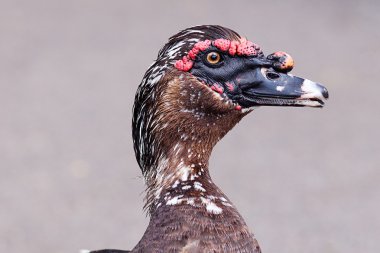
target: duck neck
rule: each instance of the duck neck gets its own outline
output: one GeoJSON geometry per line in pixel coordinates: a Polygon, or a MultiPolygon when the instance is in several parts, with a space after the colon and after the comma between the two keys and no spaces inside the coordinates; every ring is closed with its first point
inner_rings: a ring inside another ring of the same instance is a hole
{"type": "Polygon", "coordinates": [[[208,169],[208,162],[213,148],[219,140],[235,126],[248,112],[242,112],[235,109],[235,105],[190,75],[171,72],[164,77],[158,91],[157,100],[147,101],[145,107],[136,108],[136,123],[134,127],[135,145],[136,154],[147,183],[146,207],[151,214],[163,203],[173,203],[182,196],[192,196],[202,200],[204,195],[221,193],[211,180],[208,169]]]}
{"type": "Polygon", "coordinates": [[[230,205],[224,195],[213,182],[209,174],[208,163],[212,148],[205,146],[203,141],[184,141],[182,140],[172,145],[168,156],[161,154],[154,171],[154,175],[147,179],[148,188],[147,193],[147,202],[150,213],[154,213],[156,209],[163,205],[187,205],[195,207],[205,206],[209,212],[217,214],[223,211],[213,201],[218,198],[218,201],[226,205],[230,205]]]}
{"type": "Polygon", "coordinates": [[[133,252],[153,251],[144,249],[146,242],[170,242],[170,244],[181,245],[175,249],[179,252],[193,252],[193,246],[196,252],[209,252],[211,246],[216,248],[211,252],[260,252],[260,248],[246,224],[244,220],[235,207],[217,186],[211,180],[208,168],[208,160],[209,154],[205,152],[197,153],[183,143],[177,143],[172,148],[174,153],[182,154],[182,156],[161,157],[156,167],[156,174],[148,184],[148,195],[151,199],[149,208],[151,217],[148,227],[142,239],[133,252]]]}

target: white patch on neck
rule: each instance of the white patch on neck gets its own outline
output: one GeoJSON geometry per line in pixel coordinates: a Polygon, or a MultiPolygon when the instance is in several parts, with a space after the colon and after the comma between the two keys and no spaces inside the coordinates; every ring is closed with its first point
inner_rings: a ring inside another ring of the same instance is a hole
{"type": "Polygon", "coordinates": [[[183,181],[187,181],[189,177],[190,171],[191,173],[191,168],[187,166],[181,166],[178,170],[178,174],[182,182],[183,181]]]}
{"type": "Polygon", "coordinates": [[[182,203],[184,199],[182,199],[180,198],[184,196],[182,195],[178,195],[180,196],[176,196],[170,199],[166,202],[166,205],[177,205],[182,203]]]}
{"type": "Polygon", "coordinates": [[[207,212],[214,214],[221,214],[223,211],[223,209],[217,206],[215,203],[208,199],[201,197],[200,196],[202,203],[206,205],[206,208],[207,212]]]}
{"type": "Polygon", "coordinates": [[[161,193],[163,189],[164,183],[164,175],[163,171],[168,165],[168,160],[166,157],[162,157],[161,159],[160,157],[158,164],[156,174],[156,180],[158,188],[155,191],[154,195],[156,199],[159,199],[161,193]]]}
{"type": "Polygon", "coordinates": [[[179,182],[177,179],[174,184],[173,183],[172,188],[176,188],[178,186],[179,182]]]}
{"type": "Polygon", "coordinates": [[[192,173],[190,179],[192,181],[196,180],[194,179],[197,178],[202,174],[198,174],[200,175],[192,173]]]}
{"type": "Polygon", "coordinates": [[[198,190],[199,191],[206,192],[206,190],[205,190],[200,182],[194,182],[194,189],[198,190]]]}

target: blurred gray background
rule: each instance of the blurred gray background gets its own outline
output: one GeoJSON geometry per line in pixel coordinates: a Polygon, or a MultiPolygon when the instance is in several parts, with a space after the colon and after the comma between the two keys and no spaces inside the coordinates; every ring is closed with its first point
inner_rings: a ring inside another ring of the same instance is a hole
{"type": "Polygon", "coordinates": [[[216,146],[210,165],[213,178],[236,205],[259,240],[264,252],[380,252],[380,137],[379,96],[380,52],[380,1],[95,1],[2,1],[0,6],[0,252],[58,253],[76,252],[80,249],[120,248],[131,249],[141,237],[149,221],[142,210],[144,185],[133,152],[131,134],[131,113],[135,91],[145,71],[169,36],[187,27],[199,24],[219,24],[233,29],[262,46],[266,54],[281,50],[290,53],[297,63],[293,73],[324,84],[328,87],[331,97],[324,109],[298,108],[260,108],[247,117],[216,146]]]}

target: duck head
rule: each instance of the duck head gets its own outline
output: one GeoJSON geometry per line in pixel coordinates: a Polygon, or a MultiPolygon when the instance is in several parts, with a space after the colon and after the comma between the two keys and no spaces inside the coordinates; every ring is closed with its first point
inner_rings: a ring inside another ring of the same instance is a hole
{"type": "Polygon", "coordinates": [[[207,171],[208,160],[214,145],[239,121],[256,107],[267,106],[323,107],[325,101],[328,97],[327,89],[320,84],[289,74],[295,63],[290,55],[281,51],[265,56],[258,45],[242,37],[232,30],[218,26],[198,26],[184,30],[170,38],[167,44],[160,50],[158,57],[145,74],[136,94],[133,112],[133,139],[137,160],[148,184],[147,206],[153,211],[155,201],[163,190],[176,179],[193,172],[207,171]],[[192,169],[185,172],[180,169],[185,166],[192,169]]]}
{"type": "Polygon", "coordinates": [[[176,62],[175,67],[180,70],[187,71],[196,77],[206,85],[232,102],[236,104],[236,109],[247,109],[257,106],[299,106],[322,107],[324,104],[324,100],[328,98],[328,93],[326,88],[319,84],[306,79],[287,74],[293,69],[294,61],[290,55],[282,51],[276,52],[265,57],[259,46],[251,42],[244,38],[238,38],[233,40],[227,39],[206,40],[196,43],[186,56],[176,62]]]}

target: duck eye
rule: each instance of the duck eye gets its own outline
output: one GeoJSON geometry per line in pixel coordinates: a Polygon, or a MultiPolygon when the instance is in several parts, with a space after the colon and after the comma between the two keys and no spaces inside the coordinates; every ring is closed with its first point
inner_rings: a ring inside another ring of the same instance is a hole
{"type": "Polygon", "coordinates": [[[220,62],[221,61],[221,57],[219,53],[215,52],[211,52],[209,53],[208,53],[206,58],[208,63],[212,64],[216,64],[220,62]]]}

